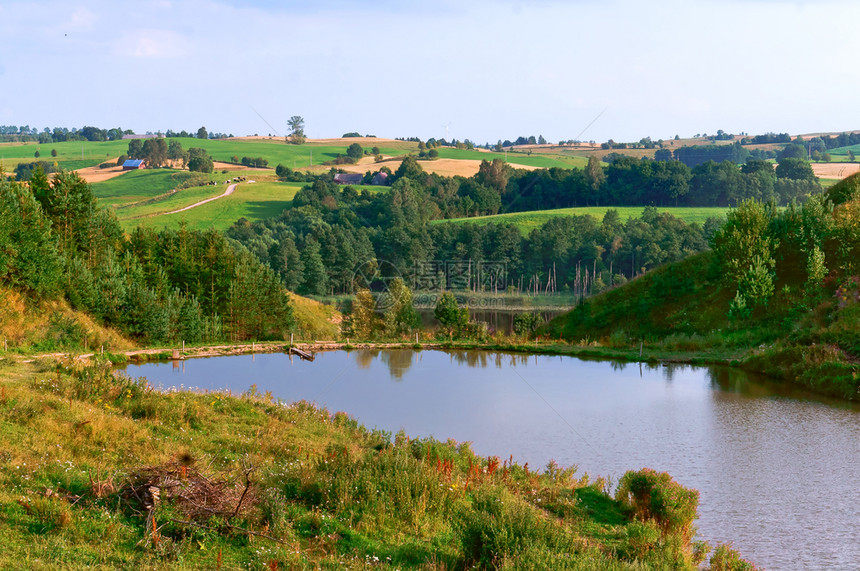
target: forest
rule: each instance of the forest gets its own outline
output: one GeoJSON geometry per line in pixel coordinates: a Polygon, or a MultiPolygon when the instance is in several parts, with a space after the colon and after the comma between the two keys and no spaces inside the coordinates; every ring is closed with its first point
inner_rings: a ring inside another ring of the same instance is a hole
{"type": "MultiPolygon", "coordinates": [[[[289,297],[276,273],[241,248],[234,246],[218,232],[162,231],[136,230],[129,238],[124,235],[112,211],[98,207],[89,185],[74,172],[59,172],[50,178],[38,168],[27,185],[0,179],[0,284],[23,292],[33,299],[65,298],[75,307],[145,343],[284,338],[293,322],[289,297]]],[[[71,332],[71,342],[85,343],[71,332]]]]}

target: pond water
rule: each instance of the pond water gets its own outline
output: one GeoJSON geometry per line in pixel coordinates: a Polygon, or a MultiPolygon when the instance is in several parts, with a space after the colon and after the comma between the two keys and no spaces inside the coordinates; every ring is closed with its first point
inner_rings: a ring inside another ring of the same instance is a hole
{"type": "Polygon", "coordinates": [[[670,473],[680,484],[700,490],[699,535],[713,544],[730,541],[744,556],[769,570],[860,569],[860,407],[816,400],[727,368],[628,364],[553,356],[517,355],[477,351],[360,350],[319,353],[311,363],[281,354],[248,355],[128,366],[127,374],[147,377],[154,386],[244,392],[253,384],[285,401],[305,399],[334,411],[345,411],[367,426],[395,432],[402,429],[409,435],[469,441],[478,455],[495,455],[542,469],[550,460],[616,481],[626,470],[647,467],[670,473]]]}

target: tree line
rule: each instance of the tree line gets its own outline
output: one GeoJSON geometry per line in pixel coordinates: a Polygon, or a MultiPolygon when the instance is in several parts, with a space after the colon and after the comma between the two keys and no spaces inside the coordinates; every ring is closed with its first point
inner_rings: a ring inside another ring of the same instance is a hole
{"type": "Polygon", "coordinates": [[[253,223],[241,218],[226,233],[279,274],[290,290],[313,295],[354,293],[356,268],[369,261],[377,265],[376,270],[403,276],[411,286],[425,277],[426,261],[465,262],[469,287],[490,292],[508,289],[546,291],[552,279],[554,291],[576,293],[594,293],[666,262],[677,260],[706,248],[708,237],[721,222],[714,218],[705,225],[687,224],[650,206],[641,217],[622,222],[617,211],[609,211],[602,221],[589,216],[557,217],[524,237],[513,224],[429,223],[457,211],[468,196],[484,184],[474,180],[461,181],[413,172],[401,167],[389,192],[382,193],[358,192],[351,186],[341,188],[323,176],[299,191],[293,201],[293,206],[278,217],[253,223]],[[495,262],[505,268],[506,280],[482,283],[479,262],[495,262]]]}
{"type": "Polygon", "coordinates": [[[61,171],[49,179],[39,168],[26,185],[4,179],[0,183],[0,283],[38,299],[67,298],[74,308],[85,311],[101,321],[147,343],[233,339],[282,338],[294,325],[289,297],[276,273],[216,231],[165,230],[158,232],[138,228],[129,238],[125,237],[113,213],[98,207],[89,184],[73,172],[61,171]]]}

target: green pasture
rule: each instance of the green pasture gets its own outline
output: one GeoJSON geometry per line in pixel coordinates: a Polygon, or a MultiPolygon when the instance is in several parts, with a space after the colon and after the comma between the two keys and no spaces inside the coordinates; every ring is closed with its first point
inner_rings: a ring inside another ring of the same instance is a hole
{"type": "Polygon", "coordinates": [[[239,183],[233,194],[183,212],[174,214],[158,214],[172,211],[224,193],[227,185],[197,187],[180,191],[162,201],[117,211],[122,226],[127,232],[138,226],[154,228],[178,228],[183,222],[190,230],[203,230],[213,228],[219,230],[225,230],[241,217],[254,221],[278,216],[283,210],[289,208],[295,195],[304,183],[259,182],[250,183],[239,183]]]}
{"type": "MultiPolygon", "coordinates": [[[[609,209],[617,210],[622,221],[635,217],[641,217],[645,207],[581,207],[522,212],[485,216],[434,221],[433,223],[472,223],[476,224],[503,223],[515,224],[524,236],[541,226],[553,217],[579,215],[591,215],[600,221],[609,209]]],[[[714,207],[666,207],[659,208],[659,212],[666,212],[688,223],[697,223],[702,224],[710,217],[716,217],[725,216],[730,208],[714,207]]]]}
{"type": "Polygon", "coordinates": [[[835,157],[839,156],[842,157],[846,157],[849,150],[853,152],[855,156],[860,155],[860,143],[855,145],[835,148],[827,151],[831,156],[835,157]]]}
{"type": "Polygon", "coordinates": [[[91,184],[94,194],[103,206],[120,206],[156,197],[165,193],[184,183],[191,181],[207,182],[211,180],[220,180],[228,176],[233,177],[234,173],[225,174],[217,173],[208,174],[170,169],[150,169],[129,171],[108,180],[91,184]]]}
{"type": "MultiPolygon", "coordinates": [[[[274,168],[279,164],[295,169],[317,166],[345,154],[349,143],[342,145],[330,145],[311,143],[300,145],[287,144],[283,138],[271,140],[205,140],[193,138],[177,138],[184,150],[193,147],[204,148],[216,161],[231,162],[234,156],[241,160],[242,157],[261,157],[267,160],[269,168],[274,168]]],[[[407,143],[388,146],[381,141],[377,144],[362,144],[363,148],[370,150],[374,145],[379,146],[382,153],[388,155],[396,155],[405,154],[408,149],[417,149],[417,143],[407,143]]]]}
{"type": "Polygon", "coordinates": [[[572,156],[536,153],[530,155],[524,152],[489,152],[476,150],[447,148],[437,148],[440,158],[464,160],[484,160],[491,161],[497,158],[512,163],[542,168],[550,168],[554,167],[565,168],[583,168],[587,163],[587,158],[578,156],[572,156]]]}
{"type": "Polygon", "coordinates": [[[26,163],[37,161],[56,162],[61,167],[67,170],[73,170],[96,165],[109,160],[115,161],[117,157],[126,152],[128,148],[128,141],[109,141],[105,142],[74,141],[45,144],[33,143],[0,143],[0,164],[5,171],[12,171],[20,163],[26,163]],[[51,155],[52,149],[57,151],[56,158],[51,155]],[[36,150],[41,154],[38,158],[34,157],[36,150]]]}

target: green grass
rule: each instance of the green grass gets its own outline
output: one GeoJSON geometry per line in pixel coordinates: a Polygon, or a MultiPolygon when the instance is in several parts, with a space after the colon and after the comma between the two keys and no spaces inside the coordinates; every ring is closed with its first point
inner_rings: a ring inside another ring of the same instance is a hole
{"type": "Polygon", "coordinates": [[[476,457],[467,444],[406,437],[365,428],[343,413],[333,414],[304,402],[284,405],[252,390],[240,397],[221,393],[157,392],[143,380],[114,375],[107,361],[86,368],[0,362],[0,542],[0,569],[85,569],[94,567],[148,569],[362,569],[379,567],[403,569],[604,569],[608,570],[695,569],[697,558],[684,533],[662,520],[690,524],[696,496],[663,476],[640,470],[627,478],[651,478],[652,503],[644,508],[628,497],[606,495],[605,482],[552,465],[541,473],[496,459],[476,457]],[[683,512],[659,499],[678,488],[693,499],[683,512]],[[146,507],[153,485],[160,487],[160,496],[151,510],[146,507]]]}
{"type": "Polygon", "coordinates": [[[827,151],[831,156],[836,157],[846,157],[849,150],[853,152],[855,156],[860,155],[860,144],[856,144],[858,145],[854,145],[836,148],[827,151]]]}
{"type": "Polygon", "coordinates": [[[152,198],[163,194],[175,188],[180,184],[193,179],[192,173],[170,169],[155,169],[151,170],[139,170],[129,171],[108,180],[91,184],[94,194],[103,206],[122,205],[152,198]]]}
{"type": "MultiPolygon", "coordinates": [[[[206,149],[216,161],[230,162],[233,157],[262,157],[268,160],[268,167],[274,169],[279,163],[291,168],[304,168],[312,165],[317,166],[334,159],[339,155],[345,155],[349,143],[342,145],[333,145],[310,143],[299,145],[286,144],[283,139],[269,140],[204,140],[189,138],[178,138],[183,148],[198,147],[206,149]]],[[[406,154],[407,149],[417,149],[417,143],[380,143],[361,145],[369,151],[372,146],[379,146],[383,154],[390,155],[406,154]]]]}
{"type": "Polygon", "coordinates": [[[122,209],[117,212],[124,229],[128,231],[138,226],[160,229],[165,228],[178,228],[183,221],[192,230],[214,228],[218,230],[225,230],[241,217],[254,221],[274,217],[291,206],[292,199],[304,183],[259,182],[251,183],[239,183],[233,194],[181,213],[171,214],[158,214],[178,209],[225,192],[227,185],[209,186],[183,190],[164,200],[137,207],[122,209]],[[137,218],[144,215],[155,215],[151,217],[137,218]]]}
{"type": "MultiPolygon", "coordinates": [[[[641,216],[645,207],[577,207],[557,209],[501,214],[497,215],[434,221],[433,223],[465,223],[484,224],[505,222],[516,225],[524,235],[541,226],[551,218],[559,216],[588,215],[601,219],[609,209],[617,210],[622,220],[641,216]]],[[[718,207],[713,208],[705,207],[660,207],[659,212],[666,212],[689,223],[697,223],[702,224],[710,217],[724,217],[729,209],[718,207]]]]}
{"type": "Polygon", "coordinates": [[[578,156],[570,156],[559,154],[543,154],[535,153],[531,155],[521,152],[513,152],[503,153],[463,149],[439,148],[439,157],[450,159],[484,160],[491,161],[497,158],[512,163],[543,168],[559,167],[564,168],[583,168],[587,163],[587,158],[578,156]]]}
{"type": "Polygon", "coordinates": [[[114,160],[128,150],[128,141],[91,142],[87,141],[82,142],[78,141],[46,144],[30,143],[0,143],[0,165],[7,171],[12,171],[18,163],[36,161],[57,162],[59,166],[67,170],[73,170],[89,166],[93,166],[108,160],[114,160]],[[57,157],[51,157],[51,149],[57,150],[57,157]],[[34,154],[38,150],[41,156],[35,159],[34,154]]]}

